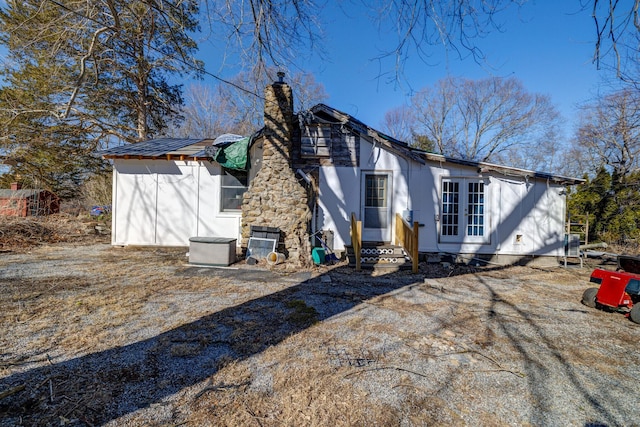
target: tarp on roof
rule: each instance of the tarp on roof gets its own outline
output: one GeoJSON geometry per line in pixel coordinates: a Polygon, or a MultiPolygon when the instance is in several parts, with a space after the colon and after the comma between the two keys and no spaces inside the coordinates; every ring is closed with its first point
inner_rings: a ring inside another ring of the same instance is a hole
{"type": "Polygon", "coordinates": [[[214,145],[204,150],[211,155],[212,159],[227,169],[247,171],[248,165],[248,150],[251,137],[243,137],[238,135],[226,134],[215,139],[214,145]]]}

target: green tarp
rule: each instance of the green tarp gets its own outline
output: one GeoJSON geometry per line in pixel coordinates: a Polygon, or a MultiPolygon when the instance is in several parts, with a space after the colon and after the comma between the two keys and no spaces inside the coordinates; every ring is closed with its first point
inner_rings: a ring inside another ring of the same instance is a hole
{"type": "Polygon", "coordinates": [[[248,152],[250,137],[245,137],[237,141],[231,143],[221,148],[216,152],[214,160],[222,166],[228,169],[237,170],[247,170],[248,152]]]}

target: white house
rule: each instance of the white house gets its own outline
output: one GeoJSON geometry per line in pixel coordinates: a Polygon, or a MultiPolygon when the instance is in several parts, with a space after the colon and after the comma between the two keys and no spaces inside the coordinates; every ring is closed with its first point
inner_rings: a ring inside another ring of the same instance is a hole
{"type": "Polygon", "coordinates": [[[399,213],[419,223],[419,252],[462,254],[508,263],[522,258],[563,256],[565,243],[566,187],[582,182],[577,179],[490,164],[459,160],[418,150],[381,133],[346,114],[322,104],[317,105],[310,110],[293,116],[289,89],[286,83],[278,82],[266,88],[278,99],[280,119],[273,119],[268,95],[265,110],[265,128],[250,138],[247,170],[232,170],[213,152],[222,153],[234,143],[218,146],[210,139],[161,139],[109,149],[101,154],[114,161],[112,244],[117,245],[188,245],[190,236],[236,237],[239,245],[246,245],[247,226],[256,223],[285,228],[278,218],[295,210],[300,214],[291,220],[308,235],[324,229],[333,231],[333,250],[342,251],[350,242],[350,217],[353,212],[363,223],[363,241],[388,242],[393,240],[395,214],[399,213]],[[288,163],[287,167],[268,165],[277,154],[288,163]],[[287,175],[274,181],[273,175],[287,168],[287,175]],[[286,141],[282,147],[272,144],[270,137],[286,141]],[[289,199],[294,199],[292,207],[280,206],[289,199]],[[255,213],[255,206],[273,206],[255,213]],[[293,194],[288,182],[302,192],[293,194]],[[296,203],[306,205],[304,210],[297,209],[296,203]],[[284,136],[275,135],[285,128],[284,136]]]}

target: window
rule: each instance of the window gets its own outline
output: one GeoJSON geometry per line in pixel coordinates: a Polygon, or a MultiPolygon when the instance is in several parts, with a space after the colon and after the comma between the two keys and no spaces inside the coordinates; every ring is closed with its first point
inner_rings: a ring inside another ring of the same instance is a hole
{"type": "Polygon", "coordinates": [[[386,228],[388,225],[388,211],[387,206],[388,184],[388,179],[387,175],[366,174],[365,179],[365,195],[364,218],[364,228],[386,228]]]}
{"type": "Polygon", "coordinates": [[[459,196],[459,182],[443,181],[442,200],[442,215],[441,232],[443,236],[454,236],[458,235],[459,223],[459,202],[458,204],[459,196]]]}
{"type": "Polygon", "coordinates": [[[234,171],[223,169],[223,173],[221,177],[221,211],[227,212],[237,211],[241,210],[242,202],[244,193],[247,191],[248,184],[246,171],[234,171]]]}
{"type": "Polygon", "coordinates": [[[467,220],[467,236],[484,236],[484,182],[468,182],[468,189],[467,220]]]}
{"type": "Polygon", "coordinates": [[[301,143],[301,153],[302,157],[329,157],[331,153],[331,125],[319,125],[317,126],[307,126],[302,130],[301,143]]]}

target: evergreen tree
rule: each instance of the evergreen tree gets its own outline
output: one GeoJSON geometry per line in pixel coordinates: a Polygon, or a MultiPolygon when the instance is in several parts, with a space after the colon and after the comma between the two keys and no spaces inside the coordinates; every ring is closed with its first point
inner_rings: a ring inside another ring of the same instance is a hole
{"type": "Polygon", "coordinates": [[[610,242],[622,242],[632,239],[640,239],[640,185],[640,173],[635,173],[625,176],[619,174],[615,172],[610,173],[602,166],[595,177],[579,187],[576,192],[569,197],[568,204],[569,213],[572,218],[578,218],[589,213],[589,232],[592,240],[600,240],[610,242]]]}
{"type": "Polygon", "coordinates": [[[118,141],[135,142],[160,134],[171,121],[179,120],[178,108],[182,105],[181,85],[170,83],[171,77],[201,69],[201,64],[193,59],[197,44],[189,35],[198,30],[198,2],[194,0],[157,1],[153,2],[113,0],[55,2],[39,0],[9,0],[0,10],[0,41],[8,50],[7,67],[0,71],[3,86],[0,90],[0,153],[12,170],[4,180],[18,178],[22,181],[53,190],[63,196],[73,195],[83,177],[101,167],[102,163],[95,153],[96,149],[118,141]]]}

